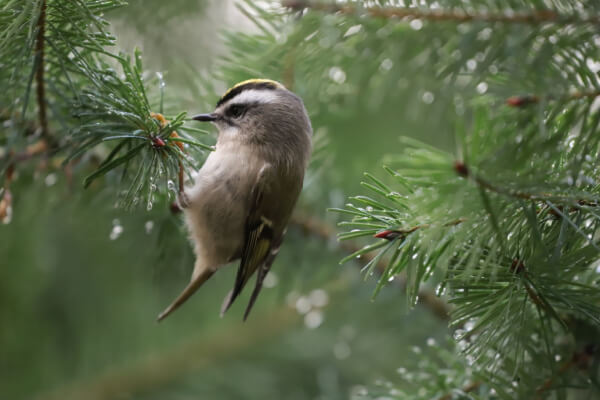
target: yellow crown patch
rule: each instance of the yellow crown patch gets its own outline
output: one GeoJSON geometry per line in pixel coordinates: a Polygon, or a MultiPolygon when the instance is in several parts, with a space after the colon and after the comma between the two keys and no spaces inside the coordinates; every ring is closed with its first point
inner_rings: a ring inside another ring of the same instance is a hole
{"type": "Polygon", "coordinates": [[[243,81],[236,84],[226,91],[223,95],[218,101],[217,106],[218,106],[247,88],[254,88],[279,89],[285,89],[285,86],[278,82],[273,80],[267,79],[250,79],[243,81]]]}

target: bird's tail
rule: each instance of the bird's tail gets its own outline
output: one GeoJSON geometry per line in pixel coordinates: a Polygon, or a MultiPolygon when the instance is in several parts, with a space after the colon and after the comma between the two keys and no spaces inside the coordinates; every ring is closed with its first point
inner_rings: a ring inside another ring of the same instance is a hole
{"type": "Polygon", "coordinates": [[[192,279],[192,281],[188,285],[176,299],[158,316],[157,321],[159,322],[165,318],[171,313],[175,310],[186,301],[191,296],[216,272],[212,269],[205,269],[192,279]]]}

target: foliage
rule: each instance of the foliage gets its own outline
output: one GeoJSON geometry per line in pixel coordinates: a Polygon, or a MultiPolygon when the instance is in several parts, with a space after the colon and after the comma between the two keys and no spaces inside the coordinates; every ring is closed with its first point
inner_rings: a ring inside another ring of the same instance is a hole
{"type": "Polygon", "coordinates": [[[184,125],[185,111],[166,119],[154,113],[162,113],[164,108],[173,109],[176,104],[163,105],[164,82],[161,73],[152,78],[143,68],[140,52],[136,50],[133,61],[127,55],[111,53],[109,48],[115,44],[102,14],[123,5],[120,1],[81,0],[67,3],[56,0],[43,0],[24,2],[6,0],[1,5],[5,25],[0,46],[2,58],[6,63],[2,69],[2,90],[7,94],[0,105],[5,121],[0,140],[11,151],[2,158],[0,171],[4,180],[5,171],[21,159],[39,155],[46,150],[66,155],[64,164],[74,165],[82,160],[92,160],[98,168],[84,181],[86,187],[95,179],[108,173],[130,186],[121,196],[124,206],[139,204],[139,196],[146,197],[150,209],[158,183],[170,192],[177,192],[183,180],[183,171],[197,168],[203,152],[212,150],[210,146],[196,141],[193,136],[207,132],[184,125]],[[31,92],[35,76],[36,96],[31,92]],[[121,167],[116,175],[115,167],[121,167]]]}
{"type": "MultiPolygon", "coordinates": [[[[598,35],[599,7],[595,2],[498,0],[442,1],[324,1],[240,2],[240,10],[257,28],[253,33],[224,31],[226,48],[213,73],[197,72],[175,96],[166,94],[163,75],[145,72],[138,50],[131,57],[110,50],[116,43],[102,14],[122,5],[120,0],[30,1],[1,0],[0,5],[0,87],[6,95],[0,101],[0,220],[10,204],[11,184],[24,192],[29,181],[13,182],[15,168],[34,177],[36,172],[20,165],[31,158],[58,160],[67,171],[83,172],[86,186],[106,187],[108,193],[93,192],[83,203],[105,208],[69,223],[102,225],[115,193],[126,207],[144,203],[149,211],[158,196],[158,184],[169,197],[180,190],[184,175],[200,165],[210,146],[210,137],[198,142],[194,137],[207,133],[187,125],[180,94],[188,89],[196,104],[210,105],[220,88],[257,75],[279,80],[304,98],[316,131],[313,164],[307,179],[309,208],[328,203],[341,219],[340,239],[360,244],[343,261],[363,264],[366,278],[377,273],[377,309],[360,308],[349,288],[333,318],[341,327],[349,317],[373,329],[360,331],[362,356],[344,364],[365,382],[381,375],[380,384],[351,391],[352,398],[444,399],[593,398],[600,392],[600,319],[599,260],[600,191],[597,160],[599,149],[597,98],[600,93],[598,35]],[[407,357],[387,350],[402,348],[393,325],[408,336],[440,331],[439,326],[423,325],[423,312],[404,316],[399,329],[393,282],[401,282],[411,307],[422,303],[419,294],[432,289],[451,306],[450,324],[455,339],[443,347],[433,344],[407,357]],[[365,173],[360,195],[341,205],[339,187],[349,188],[356,172],[372,168],[364,159],[384,152],[385,173],[365,173]],[[400,375],[391,375],[390,364],[398,364],[400,375]]],[[[124,370],[123,377],[150,375],[152,379],[125,379],[136,394],[157,386],[157,394],[223,393],[231,374],[258,376],[263,384],[247,378],[244,394],[261,398],[277,393],[258,350],[226,371],[227,382],[200,380],[189,372],[203,362],[188,359],[188,353],[214,360],[285,329],[291,331],[273,352],[297,361],[305,352],[332,343],[340,365],[349,356],[348,326],[328,330],[312,339],[297,340],[290,315],[283,309],[276,312],[277,332],[223,325],[244,336],[215,334],[215,340],[165,350],[158,359],[174,376],[157,374],[153,363],[124,370]],[[197,351],[208,342],[210,352],[197,351]],[[182,386],[167,387],[174,380],[182,386]]],[[[160,237],[149,246],[142,237],[130,241],[132,249],[159,247],[167,263],[190,263],[189,249],[181,250],[182,233],[173,216],[161,216],[160,237]]],[[[281,257],[286,263],[301,263],[298,276],[338,275],[322,260],[313,263],[327,243],[316,246],[297,232],[291,234],[300,247],[281,257]]],[[[343,397],[344,389],[330,384],[330,368],[318,371],[319,390],[306,390],[313,380],[281,378],[284,393],[296,381],[301,395],[343,397]]],[[[177,20],[188,3],[179,0],[176,5],[136,4],[137,26],[147,27],[148,13],[164,12],[164,22],[177,20]]],[[[142,354],[173,339],[188,339],[192,322],[184,322],[167,335],[153,331],[151,339],[135,348],[142,354]]],[[[155,293],[142,285],[140,291],[152,292],[150,306],[141,293],[132,306],[119,307],[122,297],[105,301],[136,315],[154,314],[155,293]]],[[[29,188],[28,213],[22,213],[17,237],[27,237],[39,193],[29,188]]],[[[145,321],[135,326],[128,316],[111,316],[123,339],[133,327],[146,334],[145,321]]],[[[77,304],[50,284],[47,292],[39,282],[41,298],[77,304]]],[[[99,353],[94,334],[98,324],[81,317],[94,340],[78,344],[99,353]]],[[[105,278],[109,285],[90,285],[96,292],[112,286],[119,267],[110,267],[105,278]]],[[[83,275],[79,264],[63,269],[49,262],[66,277],[83,275]]],[[[74,358],[69,368],[76,369],[81,361],[69,345],[55,347],[74,358]]],[[[61,314],[62,308],[51,303],[48,307],[67,321],[66,327],[82,322],[61,314]]],[[[80,241],[71,255],[82,259],[89,242],[80,241]]],[[[34,281],[38,270],[23,269],[23,281],[34,281]]],[[[33,355],[39,348],[21,343],[19,350],[33,355]]],[[[82,298],[88,290],[74,284],[69,288],[82,298]]],[[[108,376],[106,386],[117,392],[123,389],[108,376]]],[[[19,256],[30,264],[33,252],[28,249],[19,256]]],[[[117,218],[110,237],[124,230],[117,218]]],[[[149,275],[141,266],[130,275],[149,275]]],[[[141,221],[148,233],[155,222],[141,221]]],[[[315,367],[307,361],[301,368],[311,372],[315,367]]],[[[119,293],[127,293],[127,284],[121,282],[119,293]]],[[[68,220],[69,210],[62,210],[62,220],[68,220]]],[[[66,244],[57,236],[56,249],[66,244]]],[[[16,246],[3,254],[18,254],[16,246]]],[[[61,203],[53,191],[52,204],[61,203]]],[[[210,320],[205,307],[202,322],[210,320]]]]}
{"type": "MultiPolygon", "coordinates": [[[[398,104],[400,97],[417,92],[430,110],[413,100],[403,110],[395,110],[398,120],[424,118],[433,113],[450,122],[439,134],[451,136],[455,149],[402,137],[398,152],[385,158],[388,178],[367,174],[363,185],[370,193],[350,198],[352,203],[334,210],[347,217],[339,224],[350,229],[339,236],[341,240],[377,237],[343,261],[378,251],[364,267],[368,276],[384,259],[387,266],[380,276],[376,293],[397,275],[405,276],[408,299],[413,305],[424,282],[435,285],[453,306],[451,325],[462,331],[462,354],[483,371],[484,378],[502,398],[531,397],[562,368],[559,362],[586,347],[595,348],[598,341],[583,340],[571,328],[576,320],[588,320],[590,332],[599,332],[598,248],[598,119],[595,100],[599,92],[596,6],[572,2],[533,4],[526,2],[469,2],[470,6],[449,2],[399,7],[394,1],[337,3],[292,1],[283,3],[298,13],[293,28],[271,14],[261,13],[262,34],[231,40],[236,61],[243,57],[252,69],[266,57],[276,71],[289,79],[316,102],[316,120],[322,111],[347,117],[358,110],[376,110],[385,115],[387,104],[398,104]],[[261,58],[244,56],[250,47],[262,46],[261,58]],[[274,38],[270,26],[276,31],[285,30],[284,40],[274,38]],[[514,378],[523,384],[512,385],[514,378]]],[[[582,370],[584,389],[598,393],[598,363],[592,363],[582,370]]],[[[570,385],[567,380],[552,384],[553,394],[566,395],[558,388],[570,385]]]]}
{"type": "MultiPolygon", "coordinates": [[[[388,72],[390,81],[396,81],[402,69],[433,74],[442,85],[423,95],[423,102],[441,101],[456,113],[454,120],[455,153],[411,139],[402,139],[400,153],[387,157],[386,163],[391,179],[380,179],[369,174],[363,183],[371,195],[353,197],[344,209],[335,209],[349,218],[340,225],[350,228],[339,239],[375,236],[376,240],[346,259],[378,250],[378,254],[365,268],[370,271],[382,257],[387,257],[387,267],[379,279],[379,288],[398,274],[406,274],[408,299],[415,304],[420,286],[428,281],[439,285],[439,293],[445,293],[454,306],[451,325],[471,327],[461,336],[470,338],[462,352],[487,373],[486,381],[505,389],[497,392],[500,397],[530,396],[543,381],[538,375],[552,376],[558,368],[554,358],[563,348],[557,337],[570,343],[571,350],[595,343],[581,343],[569,328],[570,320],[585,319],[597,333],[600,321],[600,292],[598,288],[598,203],[598,118],[594,103],[600,83],[594,62],[599,58],[594,24],[593,7],[582,14],[575,5],[536,6],[487,2],[465,11],[450,3],[431,11],[426,7],[404,9],[411,23],[377,20],[368,16],[399,12],[389,4],[377,9],[314,6],[338,13],[328,16],[336,26],[360,24],[359,44],[382,58],[395,53],[398,59],[387,63],[392,69],[402,56],[401,66],[388,72]],[[524,383],[516,393],[505,382],[513,377],[524,383]],[[541,14],[557,15],[550,20],[535,20],[541,14]],[[531,22],[524,23],[516,16],[531,15],[531,22]],[[428,46],[414,46],[418,40],[431,42],[428,46]],[[501,9],[498,19],[489,16],[501,9]]],[[[591,368],[588,390],[597,390],[598,368],[591,368]]],[[[355,77],[349,59],[340,62],[340,69],[355,77]]],[[[392,91],[398,87],[389,83],[377,90],[380,97],[392,91]]],[[[321,44],[324,28],[310,40],[321,44]]],[[[341,55],[350,44],[335,42],[341,55]]],[[[369,69],[362,64],[357,79],[369,69]]],[[[296,9],[313,4],[300,2],[296,9]]]]}

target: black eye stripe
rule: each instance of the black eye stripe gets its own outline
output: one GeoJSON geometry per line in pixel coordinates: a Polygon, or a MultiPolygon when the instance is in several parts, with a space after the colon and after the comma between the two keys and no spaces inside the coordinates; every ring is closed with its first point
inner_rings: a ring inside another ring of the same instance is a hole
{"type": "Polygon", "coordinates": [[[242,104],[232,104],[225,111],[228,116],[234,117],[238,117],[242,116],[245,112],[247,108],[247,106],[242,104]]]}

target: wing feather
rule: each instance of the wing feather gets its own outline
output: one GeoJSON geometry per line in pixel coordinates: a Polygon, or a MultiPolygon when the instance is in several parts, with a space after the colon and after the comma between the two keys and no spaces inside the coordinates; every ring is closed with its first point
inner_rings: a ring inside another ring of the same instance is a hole
{"type": "MultiPolygon", "coordinates": [[[[263,194],[268,182],[268,176],[271,166],[267,163],[261,170],[258,175],[257,181],[251,193],[251,207],[246,222],[246,228],[244,246],[242,251],[241,260],[237,273],[234,287],[225,299],[220,314],[224,314],[230,307],[241,292],[250,278],[257,270],[263,266],[267,257],[271,253],[274,233],[272,227],[272,222],[267,219],[262,213],[262,204],[263,194]]],[[[266,273],[260,273],[258,278],[262,284],[264,277],[266,273]]],[[[258,296],[259,288],[258,291],[254,297],[258,296]]]]}

